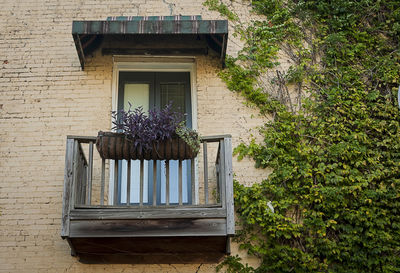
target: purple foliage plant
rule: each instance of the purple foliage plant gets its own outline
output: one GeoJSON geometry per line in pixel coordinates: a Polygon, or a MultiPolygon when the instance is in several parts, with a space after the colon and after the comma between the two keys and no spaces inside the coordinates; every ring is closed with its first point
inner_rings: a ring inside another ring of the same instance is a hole
{"type": "Polygon", "coordinates": [[[154,142],[158,142],[167,139],[177,137],[176,130],[183,124],[184,116],[183,114],[176,112],[172,110],[172,104],[170,103],[160,110],[155,109],[151,109],[147,116],[142,107],[139,107],[132,110],[132,104],[128,102],[130,107],[127,111],[123,110],[112,112],[113,122],[113,129],[125,134],[128,138],[132,140],[135,146],[146,149],[151,149],[154,142]]]}

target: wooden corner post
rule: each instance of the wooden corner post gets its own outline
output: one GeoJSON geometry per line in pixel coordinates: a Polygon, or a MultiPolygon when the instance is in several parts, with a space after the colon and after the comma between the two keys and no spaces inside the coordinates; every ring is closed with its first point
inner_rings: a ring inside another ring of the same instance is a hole
{"type": "Polygon", "coordinates": [[[227,221],[227,236],[231,236],[235,234],[235,227],[234,210],[233,187],[233,180],[232,157],[232,147],[231,138],[224,138],[224,146],[225,156],[224,161],[225,169],[224,167],[225,185],[226,189],[225,190],[226,203],[227,221]]]}
{"type": "Polygon", "coordinates": [[[64,238],[69,236],[69,221],[70,205],[72,192],[73,172],[73,168],[74,146],[74,139],[67,138],[66,149],[65,164],[64,183],[63,194],[62,217],[62,222],[61,237],[64,238]]]}

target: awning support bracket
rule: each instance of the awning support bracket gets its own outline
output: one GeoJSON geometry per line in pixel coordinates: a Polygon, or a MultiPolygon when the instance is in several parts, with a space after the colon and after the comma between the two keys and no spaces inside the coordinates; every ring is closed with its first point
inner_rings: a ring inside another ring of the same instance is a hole
{"type": "Polygon", "coordinates": [[[78,54],[78,55],[82,69],[83,71],[84,67],[85,61],[85,56],[81,42],[79,35],[80,34],[73,34],[73,36],[76,47],[78,54]]]}

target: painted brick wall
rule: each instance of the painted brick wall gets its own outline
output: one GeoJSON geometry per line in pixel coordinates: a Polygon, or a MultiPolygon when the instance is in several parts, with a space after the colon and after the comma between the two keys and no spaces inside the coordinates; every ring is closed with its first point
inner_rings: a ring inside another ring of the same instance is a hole
{"type": "MultiPolygon", "coordinates": [[[[98,54],[90,60],[84,72],[81,69],[71,34],[72,20],[102,20],[108,16],[127,15],[151,15],[200,14],[206,19],[217,19],[219,14],[210,12],[202,5],[201,1],[181,0],[170,1],[166,0],[114,0],[100,1],[2,0],[0,12],[0,241],[0,272],[213,272],[216,265],[87,265],[79,263],[76,258],[71,257],[68,244],[60,238],[60,229],[66,135],[96,135],[98,130],[110,129],[112,58],[98,54]]],[[[244,107],[242,98],[230,92],[216,75],[218,61],[209,57],[198,57],[197,62],[198,126],[201,135],[228,134],[233,135],[233,146],[248,138],[252,128],[262,123],[255,110],[244,107]]],[[[251,161],[247,160],[240,162],[234,161],[234,169],[237,179],[246,184],[261,180],[266,175],[265,171],[255,170],[251,161]]],[[[235,43],[229,43],[228,53],[234,53],[236,49],[235,43]]]]}

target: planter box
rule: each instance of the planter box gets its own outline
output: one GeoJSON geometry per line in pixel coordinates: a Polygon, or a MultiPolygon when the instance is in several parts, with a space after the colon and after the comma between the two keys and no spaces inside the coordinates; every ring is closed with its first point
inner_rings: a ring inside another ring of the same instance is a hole
{"type": "Polygon", "coordinates": [[[101,157],[105,159],[123,160],[121,159],[130,160],[178,160],[193,159],[198,154],[195,154],[190,146],[183,140],[179,138],[174,138],[152,143],[152,149],[146,149],[142,147],[135,147],[133,140],[128,138],[124,133],[103,132],[99,131],[96,141],[96,147],[101,157]]]}

